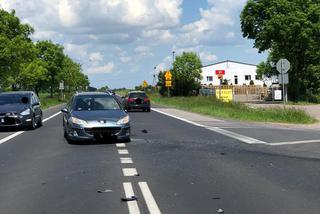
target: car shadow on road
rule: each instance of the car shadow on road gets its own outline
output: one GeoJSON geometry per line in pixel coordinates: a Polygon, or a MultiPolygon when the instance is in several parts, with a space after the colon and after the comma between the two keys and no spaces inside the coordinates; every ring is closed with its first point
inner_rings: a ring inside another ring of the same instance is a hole
{"type": "Polygon", "coordinates": [[[115,138],[101,138],[103,139],[99,139],[94,141],[75,141],[69,142],[69,144],[74,145],[82,145],[86,146],[95,145],[105,145],[121,143],[127,143],[125,144],[132,142],[127,140],[126,141],[114,139],[115,138]]]}

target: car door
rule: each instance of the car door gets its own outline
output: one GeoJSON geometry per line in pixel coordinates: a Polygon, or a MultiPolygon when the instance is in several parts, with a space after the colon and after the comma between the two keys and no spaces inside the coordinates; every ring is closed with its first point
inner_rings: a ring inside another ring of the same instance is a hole
{"type": "Polygon", "coordinates": [[[67,112],[65,113],[63,113],[63,125],[66,130],[67,128],[67,124],[69,119],[71,115],[71,106],[74,99],[73,98],[72,96],[71,101],[68,102],[65,107],[67,110],[67,112]]]}
{"type": "Polygon", "coordinates": [[[34,94],[32,94],[31,97],[31,103],[32,109],[36,119],[36,121],[39,121],[40,116],[41,118],[41,113],[40,104],[39,100],[38,100],[36,95],[34,94]]]}

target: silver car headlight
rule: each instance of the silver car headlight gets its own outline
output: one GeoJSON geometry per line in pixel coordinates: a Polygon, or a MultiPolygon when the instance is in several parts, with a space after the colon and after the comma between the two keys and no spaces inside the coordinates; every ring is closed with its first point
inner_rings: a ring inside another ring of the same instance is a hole
{"type": "Polygon", "coordinates": [[[20,113],[20,115],[24,116],[32,114],[31,113],[30,109],[27,109],[20,113]]]}
{"type": "Polygon", "coordinates": [[[130,118],[129,115],[126,116],[117,121],[117,124],[120,125],[126,124],[130,122],[130,118]]]}
{"type": "Polygon", "coordinates": [[[88,123],[85,121],[75,117],[71,117],[71,122],[74,124],[81,125],[85,125],[88,123]]]}

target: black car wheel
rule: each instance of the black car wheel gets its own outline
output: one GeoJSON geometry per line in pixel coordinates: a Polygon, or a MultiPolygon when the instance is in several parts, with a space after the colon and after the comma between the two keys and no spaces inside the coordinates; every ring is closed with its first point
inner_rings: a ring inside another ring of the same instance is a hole
{"type": "Polygon", "coordinates": [[[41,115],[37,124],[38,127],[41,127],[43,124],[43,119],[42,115],[41,115]]]}
{"type": "Polygon", "coordinates": [[[35,116],[33,116],[31,120],[30,130],[31,129],[32,130],[36,129],[37,124],[36,121],[35,116]]]}

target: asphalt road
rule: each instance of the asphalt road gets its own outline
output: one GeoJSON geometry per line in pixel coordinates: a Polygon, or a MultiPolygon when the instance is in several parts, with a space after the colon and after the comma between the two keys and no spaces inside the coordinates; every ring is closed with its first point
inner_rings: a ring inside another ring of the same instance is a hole
{"type": "MultiPolygon", "coordinates": [[[[61,114],[47,120],[41,128],[31,131],[26,131],[9,139],[17,130],[0,133],[0,214],[73,213],[108,213],[113,214],[156,213],[203,214],[216,213],[220,209],[226,213],[281,214],[320,214],[320,208],[320,159],[314,154],[310,157],[305,154],[314,152],[318,147],[305,144],[301,145],[287,145],[270,149],[265,145],[246,144],[235,138],[153,111],[149,113],[135,112],[130,113],[132,124],[132,142],[125,144],[110,142],[103,144],[85,144],[69,145],[63,138],[61,114]],[[121,202],[122,196],[137,196],[137,201],[121,202]],[[300,149],[293,150],[291,146],[300,149]],[[303,149],[303,155],[299,154],[303,149]]],[[[265,134],[272,134],[272,142],[284,141],[292,140],[294,131],[264,128],[260,126],[251,125],[247,127],[247,131],[230,125],[224,129],[253,137],[265,134]]],[[[60,108],[54,108],[47,111],[46,116],[54,115],[60,108]]],[[[301,131],[297,134],[305,139],[304,135],[309,137],[311,132],[301,131]]],[[[317,132],[312,132],[313,137],[317,138],[317,132]]]]}

